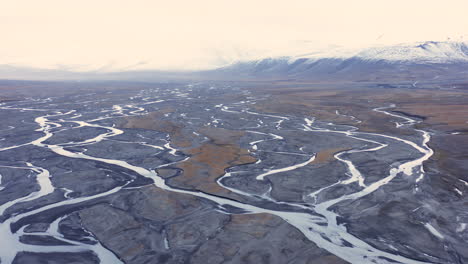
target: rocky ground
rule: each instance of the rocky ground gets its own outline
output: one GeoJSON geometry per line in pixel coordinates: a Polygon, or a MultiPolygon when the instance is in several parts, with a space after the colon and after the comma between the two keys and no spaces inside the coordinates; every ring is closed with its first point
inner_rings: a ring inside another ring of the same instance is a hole
{"type": "Polygon", "coordinates": [[[468,261],[467,201],[468,179],[466,173],[468,125],[467,90],[433,88],[391,89],[353,85],[274,82],[252,83],[207,82],[203,83],[125,84],[104,83],[84,85],[56,84],[40,90],[36,85],[9,90],[1,97],[0,114],[0,237],[9,244],[0,250],[0,263],[330,263],[464,263],[468,261]]]}

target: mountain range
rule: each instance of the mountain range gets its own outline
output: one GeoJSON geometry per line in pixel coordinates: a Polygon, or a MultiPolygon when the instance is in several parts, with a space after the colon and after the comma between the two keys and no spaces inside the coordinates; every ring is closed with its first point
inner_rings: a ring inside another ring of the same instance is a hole
{"type": "Polygon", "coordinates": [[[236,62],[216,69],[197,71],[172,72],[156,70],[125,71],[103,72],[98,71],[78,72],[61,69],[39,69],[0,64],[0,79],[60,80],[125,80],[156,81],[182,78],[197,79],[230,80],[240,80],[263,79],[271,80],[284,79],[292,80],[335,81],[379,81],[396,80],[416,82],[437,82],[441,80],[449,80],[454,81],[465,80],[468,72],[468,44],[464,42],[441,42],[427,41],[429,42],[369,48],[351,51],[332,48],[327,50],[297,55],[236,62]]]}

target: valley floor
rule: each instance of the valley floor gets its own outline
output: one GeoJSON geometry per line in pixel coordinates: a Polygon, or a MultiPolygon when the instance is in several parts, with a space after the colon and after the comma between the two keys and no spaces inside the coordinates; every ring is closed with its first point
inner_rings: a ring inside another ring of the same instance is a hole
{"type": "Polygon", "coordinates": [[[92,84],[42,83],[10,89],[1,86],[0,112],[0,239],[8,244],[0,248],[0,263],[327,263],[468,263],[467,169],[468,146],[468,91],[460,89],[384,88],[369,84],[298,83],[286,82],[182,82],[154,84],[131,83],[125,84],[106,83],[92,84]]]}

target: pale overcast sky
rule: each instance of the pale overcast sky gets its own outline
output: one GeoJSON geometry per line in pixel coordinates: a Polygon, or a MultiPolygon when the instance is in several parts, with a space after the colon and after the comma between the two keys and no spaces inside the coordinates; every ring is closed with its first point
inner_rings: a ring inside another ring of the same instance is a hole
{"type": "Polygon", "coordinates": [[[212,0],[183,1],[117,0],[0,0],[0,64],[23,65],[42,68],[70,67],[76,70],[100,69],[105,70],[128,69],[182,69],[205,68],[227,63],[233,60],[285,55],[294,55],[336,45],[351,48],[432,40],[438,41],[447,39],[468,41],[468,0],[374,0],[270,1],[240,0],[234,1],[212,0]]]}

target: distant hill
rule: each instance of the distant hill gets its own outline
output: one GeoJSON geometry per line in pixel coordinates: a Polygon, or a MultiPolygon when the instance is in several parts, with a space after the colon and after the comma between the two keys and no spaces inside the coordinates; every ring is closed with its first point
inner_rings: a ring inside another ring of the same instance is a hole
{"type": "Polygon", "coordinates": [[[410,45],[402,45],[364,49],[356,52],[332,52],[306,54],[302,56],[271,58],[267,58],[254,61],[240,62],[208,72],[209,74],[223,78],[269,78],[284,78],[304,80],[331,80],[376,81],[381,80],[396,79],[420,81],[424,80],[451,79],[455,80],[467,78],[468,74],[468,45],[464,43],[450,42],[427,42],[410,45]]]}
{"type": "Polygon", "coordinates": [[[151,70],[129,71],[103,72],[98,71],[76,72],[59,69],[39,69],[0,65],[0,79],[41,80],[113,80],[144,81],[163,81],[179,79],[243,80],[271,80],[286,79],[290,80],[373,82],[401,81],[406,82],[439,82],[443,81],[464,82],[468,75],[468,44],[461,42],[431,42],[369,48],[353,51],[349,51],[333,49],[313,52],[296,56],[290,56],[237,62],[217,69],[201,71],[187,71],[175,72],[151,70]]]}

